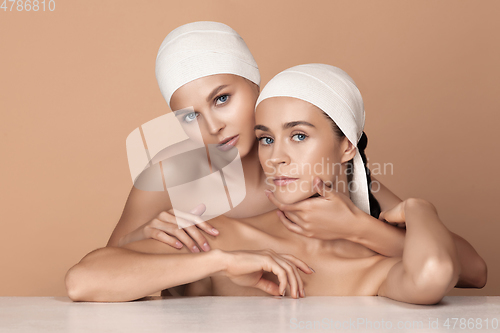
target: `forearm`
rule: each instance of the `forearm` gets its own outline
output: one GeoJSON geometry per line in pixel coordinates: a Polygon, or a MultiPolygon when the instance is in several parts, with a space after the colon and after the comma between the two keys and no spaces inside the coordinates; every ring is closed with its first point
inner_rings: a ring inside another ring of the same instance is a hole
{"type": "Polygon", "coordinates": [[[171,254],[154,254],[138,252],[123,248],[105,247],[92,252],[82,259],[81,262],[71,268],[66,275],[66,287],[70,298],[75,301],[114,302],[135,300],[161,290],[199,280],[217,273],[222,269],[218,250],[201,253],[171,254]]]}
{"type": "Polygon", "coordinates": [[[108,241],[106,247],[122,247],[128,244],[144,239],[144,237],[141,233],[142,230],[136,230],[126,233],[120,230],[117,232],[116,228],[115,230],[108,241]]]}
{"type": "Polygon", "coordinates": [[[439,300],[457,283],[460,272],[460,265],[458,257],[457,249],[451,234],[440,220],[433,205],[423,200],[417,199],[410,199],[405,202],[406,232],[402,261],[403,269],[407,279],[414,284],[419,293],[419,297],[439,300]]]}
{"type": "MultiPolygon", "coordinates": [[[[376,252],[385,256],[392,257],[401,257],[403,252],[405,236],[405,229],[398,228],[383,222],[367,214],[362,214],[358,220],[359,224],[358,232],[351,241],[359,243],[376,252]]],[[[372,175],[371,174],[372,183],[377,184],[372,187],[378,191],[372,190],[372,193],[378,201],[382,211],[387,211],[403,201],[372,175]]]]}
{"type": "Polygon", "coordinates": [[[377,201],[378,201],[382,211],[388,210],[394,207],[398,204],[404,200],[401,199],[382,183],[372,175],[371,176],[372,182],[372,186],[373,190],[371,192],[374,196],[377,201]]]}
{"type": "MultiPolygon", "coordinates": [[[[358,234],[348,240],[361,244],[374,251],[385,256],[392,257],[401,257],[403,253],[405,234],[406,236],[406,229],[398,228],[383,222],[368,215],[358,219],[360,226],[358,234]]],[[[461,288],[482,288],[486,284],[487,276],[487,267],[484,261],[470,244],[464,239],[458,235],[450,232],[458,252],[458,258],[460,263],[461,271],[456,287],[461,288]]]]}
{"type": "Polygon", "coordinates": [[[459,279],[455,287],[462,288],[481,288],[485,286],[487,279],[487,267],[485,262],[472,246],[463,238],[458,235],[451,232],[457,249],[461,268],[459,279]]]}
{"type": "Polygon", "coordinates": [[[358,227],[359,232],[354,235],[349,240],[360,244],[382,255],[390,257],[401,257],[403,252],[406,231],[404,229],[395,227],[381,221],[369,215],[365,214],[357,221],[359,228],[358,227]]]}
{"type": "MultiPolygon", "coordinates": [[[[403,255],[400,261],[393,266],[389,272],[386,279],[379,288],[379,295],[388,297],[400,301],[418,304],[434,304],[440,301],[449,290],[456,284],[460,270],[456,246],[450,233],[441,222],[433,205],[421,199],[408,199],[400,206],[404,211],[403,215],[406,220],[406,234],[403,255]]],[[[398,211],[390,212],[399,215],[398,211]]]]}

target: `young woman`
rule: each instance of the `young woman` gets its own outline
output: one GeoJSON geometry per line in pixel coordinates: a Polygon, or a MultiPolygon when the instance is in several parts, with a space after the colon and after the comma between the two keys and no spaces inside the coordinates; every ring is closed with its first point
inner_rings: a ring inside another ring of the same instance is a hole
{"type": "MultiPolygon", "coordinates": [[[[405,230],[393,227],[377,219],[379,213],[378,204],[383,211],[398,206],[401,200],[381,184],[378,192],[370,196],[371,207],[363,211],[356,211],[346,206],[336,197],[306,199],[293,206],[283,206],[272,194],[268,199],[263,192],[268,186],[265,182],[265,175],[258,159],[258,143],[252,130],[255,124],[254,109],[259,93],[260,76],[257,65],[241,37],[233,30],[224,24],[213,22],[195,22],[177,28],[166,37],[160,48],[157,58],[156,73],[161,92],[172,110],[192,108],[193,112],[186,117],[196,118],[205,144],[223,144],[237,148],[241,158],[246,186],[246,195],[243,202],[223,215],[230,218],[247,218],[271,211],[278,205],[287,215],[281,219],[289,230],[318,239],[345,239],[359,243],[378,253],[388,256],[401,256],[404,242],[405,230]],[[338,215],[338,207],[345,207],[343,215],[338,215]]],[[[211,236],[218,236],[218,231],[212,225],[199,219],[203,209],[196,210],[197,203],[193,204],[194,211],[183,213],[183,218],[173,215],[172,206],[167,192],[143,191],[133,186],[120,219],[110,238],[107,247],[123,246],[135,241],[152,238],[179,249],[186,247],[193,253],[210,250],[209,242],[199,229],[203,230],[211,236]],[[180,230],[177,223],[185,219],[198,224],[180,230]]],[[[458,248],[462,271],[458,285],[462,287],[483,287],[486,277],[486,266],[474,249],[461,237],[453,235],[458,248]]],[[[182,150],[187,143],[182,141],[174,148],[182,150]]],[[[365,154],[360,146],[360,155],[365,154]]],[[[366,137],[360,143],[366,144],[366,137]]],[[[155,158],[161,160],[161,154],[155,158]]]]}
{"type": "MultiPolygon", "coordinates": [[[[457,283],[461,268],[456,247],[451,234],[441,222],[433,205],[423,199],[408,199],[382,214],[381,218],[393,223],[405,222],[407,231],[402,257],[389,258],[376,253],[361,245],[341,239],[323,240],[303,236],[288,230],[280,220],[284,213],[273,211],[245,219],[236,219],[220,216],[210,222],[222,231],[218,237],[207,235],[213,250],[205,253],[192,253],[185,248],[177,250],[154,239],[146,239],[126,245],[122,248],[108,247],[91,252],[67,273],[66,283],[70,299],[77,301],[124,301],[136,299],[176,285],[189,284],[184,295],[290,295],[295,298],[311,295],[378,295],[409,303],[424,304],[436,304],[457,283]]],[[[353,188],[361,189],[368,184],[357,173],[359,153],[356,144],[362,133],[364,121],[364,111],[360,93],[351,78],[339,69],[328,65],[312,64],[293,67],[279,74],[270,81],[260,96],[257,107],[255,132],[259,142],[259,159],[276,198],[286,203],[293,203],[317,194],[334,196],[347,207],[353,206],[348,188],[338,185],[353,182],[353,188]],[[352,161],[355,175],[349,180],[347,169],[352,161]],[[335,167],[325,169],[325,161],[335,167]],[[318,171],[317,165],[324,166],[318,171]]],[[[340,206],[336,209],[341,214],[346,210],[340,206]]]]}

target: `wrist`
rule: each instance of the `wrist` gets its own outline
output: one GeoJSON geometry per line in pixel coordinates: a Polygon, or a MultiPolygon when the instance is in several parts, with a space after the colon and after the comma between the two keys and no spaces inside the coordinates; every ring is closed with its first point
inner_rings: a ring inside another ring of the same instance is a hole
{"type": "Polygon", "coordinates": [[[361,212],[355,216],[357,217],[351,222],[355,228],[352,227],[353,233],[347,237],[347,240],[357,243],[362,244],[369,236],[369,235],[373,233],[374,224],[372,219],[374,218],[363,212],[361,212]]]}
{"type": "Polygon", "coordinates": [[[208,252],[204,253],[209,257],[210,264],[212,268],[213,266],[213,272],[212,270],[211,275],[215,275],[216,276],[220,275],[224,276],[227,269],[228,263],[227,252],[219,249],[213,249],[208,252]]]}
{"type": "Polygon", "coordinates": [[[364,246],[371,250],[386,256],[391,257],[401,256],[404,246],[404,242],[406,231],[402,229],[388,225],[382,221],[375,218],[367,214],[362,215],[364,216],[360,216],[356,223],[358,223],[357,227],[355,228],[356,232],[349,240],[364,246]]]}

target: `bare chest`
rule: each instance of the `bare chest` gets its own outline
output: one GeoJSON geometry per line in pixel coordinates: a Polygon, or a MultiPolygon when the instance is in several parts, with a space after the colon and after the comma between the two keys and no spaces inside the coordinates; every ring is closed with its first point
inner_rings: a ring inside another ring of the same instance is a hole
{"type": "MultiPolygon", "coordinates": [[[[290,253],[302,260],[316,271],[315,273],[307,274],[299,270],[299,274],[303,282],[306,296],[374,296],[378,294],[378,289],[386,277],[389,271],[400,258],[389,258],[378,255],[359,259],[343,258],[329,255],[319,256],[310,256],[300,251],[294,251],[279,249],[274,249],[279,253],[290,253]]],[[[222,276],[214,276],[203,282],[197,282],[187,290],[186,295],[199,295],[200,286],[205,286],[203,295],[226,296],[267,296],[270,295],[256,288],[242,287],[233,283],[230,279],[222,276]]],[[[279,284],[278,278],[273,273],[263,272],[263,278],[279,284]]],[[[291,295],[289,284],[286,289],[286,295],[291,295]]]]}

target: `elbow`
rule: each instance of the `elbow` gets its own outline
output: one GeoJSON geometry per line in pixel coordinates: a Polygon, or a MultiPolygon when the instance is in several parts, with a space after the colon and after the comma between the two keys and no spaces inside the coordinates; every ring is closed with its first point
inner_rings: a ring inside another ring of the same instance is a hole
{"type": "Polygon", "coordinates": [[[109,297],[103,290],[101,286],[95,284],[95,280],[99,280],[85,265],[77,264],[68,271],[65,277],[65,284],[68,297],[74,302],[110,302],[115,301],[112,299],[108,299],[109,297]]]}
{"type": "Polygon", "coordinates": [[[442,299],[456,284],[459,278],[460,271],[460,267],[457,263],[450,259],[429,258],[424,265],[422,270],[417,278],[414,279],[416,293],[418,296],[418,303],[421,304],[430,304],[428,305],[439,303],[442,299]]]}
{"type": "Polygon", "coordinates": [[[75,302],[80,301],[91,301],[85,291],[85,279],[83,276],[85,269],[78,264],[70,269],[66,274],[65,279],[65,283],[67,294],[70,299],[75,302]]]}
{"type": "Polygon", "coordinates": [[[404,201],[404,205],[405,209],[410,208],[415,209],[419,209],[423,207],[427,207],[432,209],[433,211],[437,213],[437,210],[435,206],[430,202],[424,199],[420,198],[409,198],[404,201]]]}
{"type": "Polygon", "coordinates": [[[80,262],[69,269],[65,277],[65,285],[68,297],[73,301],[86,301],[90,302],[99,300],[92,296],[97,292],[96,280],[98,280],[98,273],[100,273],[91,267],[93,267],[92,262],[94,259],[111,251],[113,251],[113,248],[108,248],[104,248],[96,249],[85,256],[80,262]]]}

